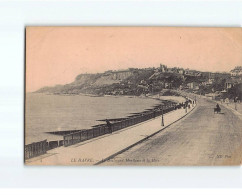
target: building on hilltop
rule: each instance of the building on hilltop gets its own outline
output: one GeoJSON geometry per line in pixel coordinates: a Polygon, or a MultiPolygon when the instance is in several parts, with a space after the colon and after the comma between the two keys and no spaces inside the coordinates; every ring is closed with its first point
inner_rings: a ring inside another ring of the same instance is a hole
{"type": "Polygon", "coordinates": [[[233,87],[233,83],[232,79],[227,79],[225,83],[225,89],[227,89],[227,90],[233,87]]]}
{"type": "Polygon", "coordinates": [[[237,66],[232,70],[230,72],[231,76],[241,76],[242,74],[242,66],[237,66]]]}
{"type": "Polygon", "coordinates": [[[167,72],[168,69],[166,65],[164,65],[160,64],[160,71],[163,72],[167,72]]]}
{"type": "Polygon", "coordinates": [[[187,85],[189,89],[198,90],[199,88],[199,84],[195,82],[190,82],[192,83],[188,83],[187,85]]]}
{"type": "Polygon", "coordinates": [[[184,73],[185,75],[194,76],[195,76],[196,72],[194,70],[186,69],[185,68],[184,73]]]}
{"type": "Polygon", "coordinates": [[[180,68],[178,70],[177,68],[177,73],[183,75],[185,73],[184,69],[180,68]]]}
{"type": "Polygon", "coordinates": [[[167,72],[172,73],[173,73],[173,68],[169,68],[168,67],[167,72]]]}
{"type": "Polygon", "coordinates": [[[213,100],[220,100],[221,98],[221,94],[220,94],[216,92],[215,93],[211,93],[205,94],[206,97],[213,100]]]}
{"type": "Polygon", "coordinates": [[[231,88],[237,84],[238,84],[242,83],[242,79],[240,78],[230,78],[226,80],[225,85],[225,89],[227,90],[231,88]]]}

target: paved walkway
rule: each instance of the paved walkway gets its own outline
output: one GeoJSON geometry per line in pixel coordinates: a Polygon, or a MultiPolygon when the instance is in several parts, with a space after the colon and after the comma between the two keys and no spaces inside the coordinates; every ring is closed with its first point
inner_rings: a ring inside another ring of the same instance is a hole
{"type": "Polygon", "coordinates": [[[134,145],[134,144],[143,140],[151,135],[156,133],[165,128],[173,123],[191,112],[196,107],[192,107],[186,111],[183,109],[176,110],[171,112],[164,115],[164,119],[165,125],[163,128],[161,125],[161,116],[155,118],[145,122],[124,129],[110,134],[98,137],[94,139],[83,142],[67,147],[61,147],[48,151],[48,153],[44,155],[27,160],[26,163],[28,165],[93,165],[99,163],[104,159],[106,159],[113,155],[118,153],[134,145]]]}
{"type": "Polygon", "coordinates": [[[215,165],[241,165],[242,161],[242,121],[238,112],[234,112],[231,108],[222,107],[221,114],[214,114],[213,108],[215,107],[216,103],[203,97],[199,99],[197,95],[198,102],[196,108],[193,112],[183,119],[147,140],[116,156],[108,161],[103,163],[102,165],[151,165],[182,166],[197,165],[199,166],[204,165],[208,166],[215,165]]]}

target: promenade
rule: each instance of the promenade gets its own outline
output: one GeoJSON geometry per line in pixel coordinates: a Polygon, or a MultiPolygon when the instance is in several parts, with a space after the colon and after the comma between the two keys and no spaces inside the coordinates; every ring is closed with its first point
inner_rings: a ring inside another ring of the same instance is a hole
{"type": "Polygon", "coordinates": [[[218,101],[219,104],[234,111],[236,115],[238,115],[242,116],[242,103],[236,103],[236,105],[233,103],[225,104],[227,103],[222,103],[222,104],[219,102],[218,101]]]}
{"type": "Polygon", "coordinates": [[[186,110],[182,109],[175,110],[164,115],[164,126],[161,125],[161,116],[155,118],[124,129],[117,131],[112,134],[108,134],[83,142],[67,147],[60,147],[49,151],[45,154],[25,161],[27,165],[93,165],[102,163],[104,159],[106,161],[114,157],[120,153],[148,139],[153,135],[160,132],[186,115],[189,115],[192,110],[197,107],[192,107],[186,110]]]}
{"type": "Polygon", "coordinates": [[[205,98],[197,96],[197,105],[195,110],[189,115],[168,128],[152,137],[148,140],[135,146],[112,159],[107,162],[103,163],[103,165],[148,165],[184,166],[195,165],[201,166],[202,165],[208,166],[215,165],[241,165],[242,159],[242,121],[240,113],[228,107],[221,105],[222,110],[220,114],[215,114],[213,110],[217,102],[205,98]]]}

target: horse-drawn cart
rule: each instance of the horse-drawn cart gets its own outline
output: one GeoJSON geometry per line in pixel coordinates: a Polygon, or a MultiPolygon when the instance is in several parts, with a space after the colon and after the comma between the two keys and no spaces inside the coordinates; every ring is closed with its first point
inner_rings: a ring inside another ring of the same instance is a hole
{"type": "Polygon", "coordinates": [[[221,108],[219,107],[215,107],[214,109],[214,113],[220,113],[221,112],[221,108]]]}

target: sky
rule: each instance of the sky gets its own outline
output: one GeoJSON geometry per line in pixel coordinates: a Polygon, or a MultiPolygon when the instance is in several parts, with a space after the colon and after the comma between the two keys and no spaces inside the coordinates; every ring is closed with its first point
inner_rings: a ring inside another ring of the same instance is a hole
{"type": "Polygon", "coordinates": [[[115,70],[131,68],[137,68],[158,67],[161,63],[171,67],[177,67],[193,69],[203,71],[219,72],[229,71],[236,66],[242,66],[242,28],[221,28],[169,27],[26,27],[26,92],[35,91],[44,86],[51,86],[73,82],[76,76],[83,73],[92,73],[103,72],[107,70],[115,70]]]}

